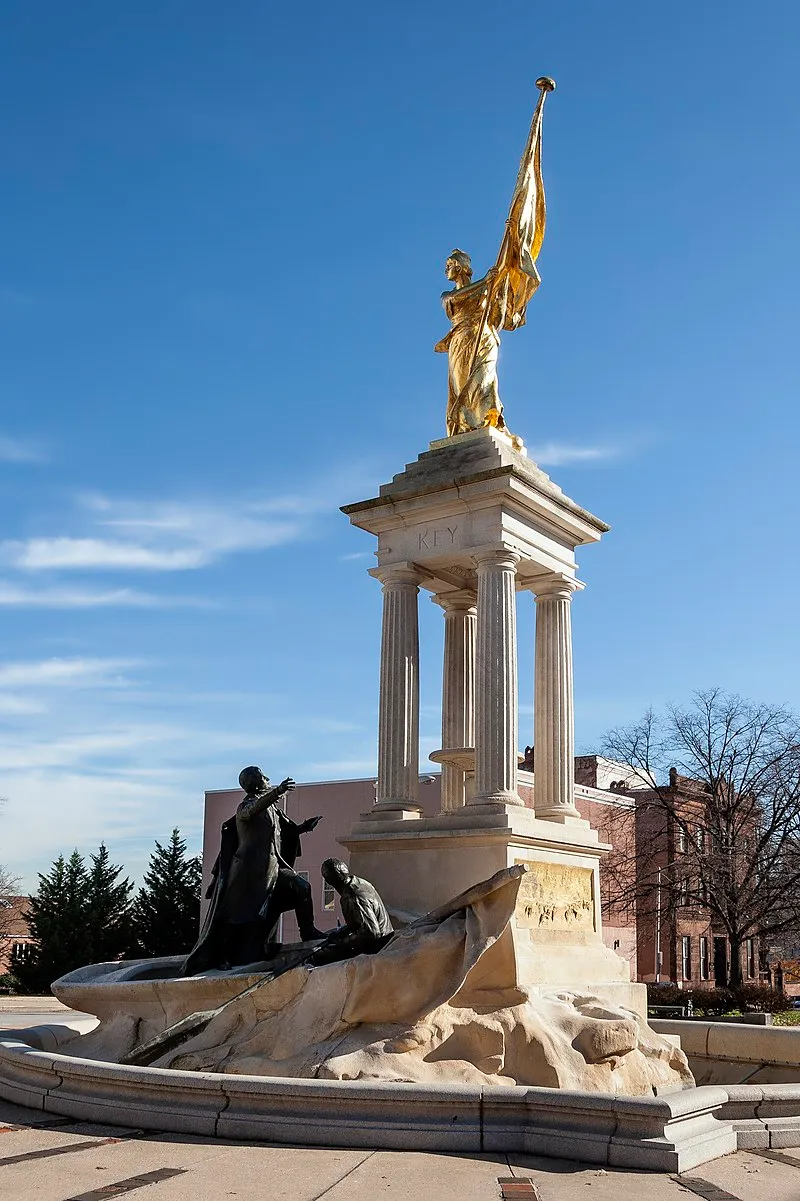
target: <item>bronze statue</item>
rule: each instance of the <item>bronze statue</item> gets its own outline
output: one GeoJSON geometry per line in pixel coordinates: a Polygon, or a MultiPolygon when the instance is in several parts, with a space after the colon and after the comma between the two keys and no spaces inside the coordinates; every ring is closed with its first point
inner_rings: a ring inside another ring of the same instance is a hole
{"type": "Polygon", "coordinates": [[[293,870],[300,851],[300,835],[314,829],[321,819],[317,816],[297,825],[277,805],[280,797],[294,789],[295,782],[289,777],[276,788],[270,788],[270,781],[258,767],[250,766],[241,771],[239,783],[246,793],[234,816],[222,825],[220,851],[212,871],[212,882],[207,893],[211,902],[198,942],[184,964],[183,975],[192,975],[210,968],[228,968],[264,959],[265,944],[271,941],[280,915],[291,908],[295,911],[302,941],[310,941],[324,937],[314,926],[313,903],[310,884],[293,870]]]}
{"type": "Polygon", "coordinates": [[[541,282],[535,264],[544,237],[546,210],[541,167],[541,133],[544,96],[556,86],[552,80],[544,76],[536,81],[540,94],[523,155],[501,245],[495,265],[480,280],[473,282],[470,256],[460,249],[453,250],[446,262],[445,273],[455,286],[441,296],[452,329],[433,349],[448,353],[448,403],[446,425],[448,437],[486,426],[506,428],[497,384],[497,361],[501,330],[513,331],[525,323],[527,303],[541,282]]]}
{"type": "Polygon", "coordinates": [[[346,924],[327,934],[324,944],[312,952],[307,962],[316,967],[360,954],[374,954],[387,944],[393,933],[393,926],[381,897],[371,883],[352,874],[344,861],[330,857],[322,863],[321,872],[324,879],[339,894],[341,911],[346,924]]]}

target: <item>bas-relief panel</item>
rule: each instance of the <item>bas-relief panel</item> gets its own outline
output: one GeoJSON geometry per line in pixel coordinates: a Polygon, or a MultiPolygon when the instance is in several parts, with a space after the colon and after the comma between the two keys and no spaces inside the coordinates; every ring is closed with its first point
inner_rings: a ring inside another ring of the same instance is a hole
{"type": "Polygon", "coordinates": [[[516,911],[518,927],[533,930],[594,932],[595,928],[595,912],[593,892],[593,871],[589,868],[518,859],[514,863],[527,865],[531,871],[522,880],[518,896],[516,911]]]}

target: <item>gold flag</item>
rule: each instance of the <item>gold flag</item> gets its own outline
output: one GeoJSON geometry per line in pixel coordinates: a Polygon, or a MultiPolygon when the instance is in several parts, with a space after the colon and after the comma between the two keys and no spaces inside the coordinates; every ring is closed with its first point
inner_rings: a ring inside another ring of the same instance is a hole
{"type": "Polygon", "coordinates": [[[500,328],[513,331],[526,323],[526,306],[541,282],[535,265],[544,237],[546,217],[545,197],[541,166],[541,141],[543,106],[546,94],[556,87],[552,80],[544,77],[536,81],[540,96],[532,121],[528,141],[521,162],[492,285],[492,294],[500,304],[500,328]]]}

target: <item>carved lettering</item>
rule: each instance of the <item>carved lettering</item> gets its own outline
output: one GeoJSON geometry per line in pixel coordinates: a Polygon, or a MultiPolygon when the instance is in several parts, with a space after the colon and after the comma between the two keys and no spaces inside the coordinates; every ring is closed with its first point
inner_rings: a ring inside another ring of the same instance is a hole
{"type": "Polygon", "coordinates": [[[422,532],[418,534],[418,550],[436,549],[444,546],[454,546],[455,538],[458,531],[458,526],[448,527],[438,528],[427,528],[422,532]]]}

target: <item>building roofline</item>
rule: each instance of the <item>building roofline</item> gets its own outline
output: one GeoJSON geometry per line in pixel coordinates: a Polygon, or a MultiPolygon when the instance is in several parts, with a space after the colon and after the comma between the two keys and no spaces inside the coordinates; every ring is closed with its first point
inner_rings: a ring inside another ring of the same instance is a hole
{"type": "MultiPolygon", "coordinates": [[[[296,789],[335,784],[351,784],[377,781],[377,776],[375,774],[363,777],[296,782],[296,789]]],[[[225,788],[204,789],[205,795],[220,794],[243,790],[237,785],[225,788]]],[[[433,770],[429,772],[420,773],[420,780],[430,776],[438,779],[441,775],[440,771],[433,770]]]]}

